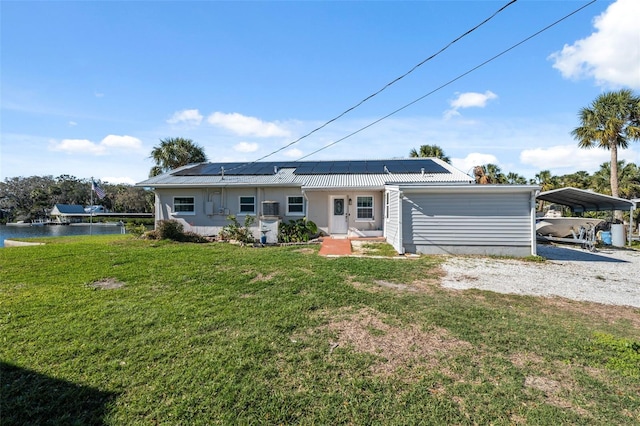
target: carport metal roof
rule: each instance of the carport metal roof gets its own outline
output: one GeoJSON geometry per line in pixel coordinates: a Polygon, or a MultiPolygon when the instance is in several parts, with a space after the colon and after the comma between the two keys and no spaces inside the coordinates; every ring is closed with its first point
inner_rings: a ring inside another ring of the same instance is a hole
{"type": "Polygon", "coordinates": [[[601,194],[594,192],[570,187],[541,192],[536,198],[539,200],[547,201],[553,203],[569,206],[573,212],[598,211],[627,210],[634,208],[635,204],[633,201],[601,194]]]}

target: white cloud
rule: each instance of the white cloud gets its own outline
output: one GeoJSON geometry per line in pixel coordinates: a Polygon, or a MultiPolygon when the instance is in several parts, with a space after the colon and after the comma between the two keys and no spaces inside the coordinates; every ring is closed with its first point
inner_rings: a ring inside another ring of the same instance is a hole
{"type": "Polygon", "coordinates": [[[233,146],[235,151],[246,153],[254,152],[258,150],[259,146],[257,143],[241,142],[233,146]]]}
{"type": "Polygon", "coordinates": [[[299,158],[303,155],[303,151],[297,148],[291,148],[291,149],[284,151],[283,155],[289,158],[299,158]]]}
{"type": "Polygon", "coordinates": [[[472,174],[473,170],[473,167],[480,165],[490,164],[488,163],[499,165],[497,158],[493,154],[474,153],[470,153],[464,158],[451,158],[451,164],[458,169],[468,174],[472,174]]]}
{"type": "Polygon", "coordinates": [[[100,178],[100,181],[109,183],[110,184],[123,184],[134,185],[137,181],[129,177],[119,177],[105,176],[100,178]]]}
{"type": "Polygon", "coordinates": [[[449,103],[454,108],[484,107],[489,100],[497,98],[496,94],[490,91],[486,91],[485,93],[470,92],[464,93],[459,94],[457,98],[449,103]]]}
{"type": "Polygon", "coordinates": [[[182,123],[196,126],[201,124],[203,117],[200,113],[198,109],[188,109],[186,110],[178,111],[173,114],[172,117],[167,120],[167,123],[172,124],[177,124],[182,123]]]}
{"type": "Polygon", "coordinates": [[[101,155],[105,153],[105,147],[85,139],[64,139],[58,143],[54,141],[51,146],[51,150],[65,152],[71,154],[86,154],[101,155]]]}
{"type": "Polygon", "coordinates": [[[86,139],[64,139],[58,143],[54,140],[50,142],[50,150],[65,152],[69,154],[81,154],[104,155],[113,149],[122,150],[137,150],[141,148],[142,142],[138,139],[134,137],[125,135],[121,136],[115,135],[107,135],[99,144],[86,139]]]}
{"type": "Polygon", "coordinates": [[[100,145],[105,147],[125,149],[138,149],[142,147],[142,142],[137,138],[130,136],[125,135],[121,136],[115,135],[108,135],[101,141],[100,145]]]}
{"type": "Polygon", "coordinates": [[[74,121],[69,121],[68,124],[70,127],[74,127],[77,126],[78,123],[74,121]]]}
{"type": "MultiPolygon", "coordinates": [[[[546,148],[538,148],[521,151],[520,158],[521,163],[534,166],[540,170],[556,170],[556,173],[571,173],[582,170],[592,173],[593,172],[599,170],[601,164],[610,161],[610,151],[598,148],[588,149],[582,149],[575,145],[559,145],[546,148]]],[[[638,154],[632,149],[618,150],[618,161],[637,162],[638,154]]]]}
{"type": "Polygon", "coordinates": [[[94,92],[95,97],[100,98],[104,97],[104,93],[94,92]]]}
{"type": "Polygon", "coordinates": [[[290,136],[290,132],[276,123],[265,122],[253,117],[245,116],[238,113],[227,113],[215,112],[208,117],[207,121],[211,124],[231,131],[241,136],[272,137],[286,137],[290,136]]]}
{"type": "Polygon", "coordinates": [[[578,40],[572,45],[565,45],[561,51],[554,52],[549,58],[554,61],[553,67],[561,72],[563,78],[594,78],[598,85],[606,86],[640,88],[640,25],[638,21],[640,14],[640,0],[619,0],[610,5],[602,14],[595,18],[594,25],[596,31],[586,38],[578,40]]]}
{"type": "Polygon", "coordinates": [[[498,96],[494,93],[488,90],[484,93],[472,92],[460,93],[454,100],[450,101],[451,109],[445,111],[445,118],[450,118],[461,115],[459,114],[458,109],[475,107],[484,108],[489,100],[496,99],[498,96]]]}

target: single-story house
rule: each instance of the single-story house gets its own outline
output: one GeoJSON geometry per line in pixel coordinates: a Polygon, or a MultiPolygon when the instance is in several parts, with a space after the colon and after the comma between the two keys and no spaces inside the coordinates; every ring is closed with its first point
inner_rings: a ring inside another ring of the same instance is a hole
{"type": "Polygon", "coordinates": [[[59,223],[64,223],[81,222],[83,217],[85,213],[84,207],[80,205],[59,204],[55,204],[53,208],[50,213],[50,215],[53,219],[59,223]]]}
{"type": "Polygon", "coordinates": [[[277,242],[278,223],[304,217],[316,223],[324,233],[334,236],[383,236],[400,253],[432,253],[487,254],[522,256],[535,254],[535,197],[538,187],[527,185],[476,185],[474,178],[437,158],[345,161],[282,161],[246,163],[205,163],[188,165],[141,182],[136,185],[151,188],[155,194],[155,221],[171,219],[179,220],[186,229],[204,235],[215,235],[228,223],[227,215],[236,215],[240,222],[245,215],[254,215],[257,219],[252,232],[257,239],[264,234],[269,242],[277,242]]]}

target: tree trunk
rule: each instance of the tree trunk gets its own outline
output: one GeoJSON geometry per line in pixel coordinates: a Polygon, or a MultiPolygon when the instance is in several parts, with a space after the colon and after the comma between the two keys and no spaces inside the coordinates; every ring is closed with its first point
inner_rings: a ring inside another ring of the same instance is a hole
{"type": "MultiPolygon", "coordinates": [[[[611,190],[612,196],[619,197],[618,173],[617,154],[617,145],[614,140],[610,147],[611,154],[610,175],[610,180],[611,190]]],[[[615,219],[622,221],[623,218],[622,211],[616,210],[614,214],[615,219]]]]}
{"type": "Polygon", "coordinates": [[[618,179],[617,154],[617,146],[615,142],[611,146],[610,150],[611,152],[610,177],[610,181],[612,196],[617,197],[619,196],[618,179]]]}

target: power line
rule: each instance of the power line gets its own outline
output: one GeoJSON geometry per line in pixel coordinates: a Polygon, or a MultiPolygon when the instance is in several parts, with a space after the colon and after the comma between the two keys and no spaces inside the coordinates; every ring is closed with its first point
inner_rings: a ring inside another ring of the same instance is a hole
{"type": "Polygon", "coordinates": [[[380,89],[363,99],[354,105],[328,121],[293,141],[268,154],[261,157],[254,161],[235,168],[240,168],[260,161],[286,149],[315,133],[352,111],[379,94],[391,86],[412,73],[421,66],[439,55],[453,45],[485,24],[518,0],[511,0],[501,7],[488,17],[450,42],[445,46],[413,67],[408,71],[385,85],[380,89]]]}
{"type": "Polygon", "coordinates": [[[339,139],[300,158],[295,161],[300,161],[351,137],[388,118],[431,95],[469,74],[491,62],[549,29],[596,2],[598,0],[593,0],[588,3],[575,10],[540,30],[483,62],[443,84],[424,95],[414,100],[378,119],[355,131],[339,139]]]}

